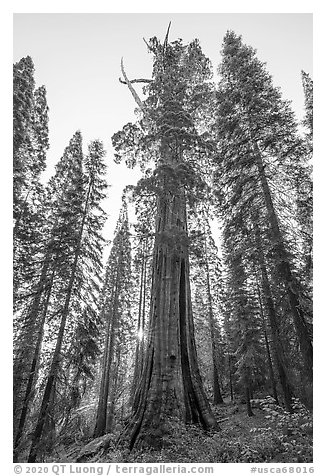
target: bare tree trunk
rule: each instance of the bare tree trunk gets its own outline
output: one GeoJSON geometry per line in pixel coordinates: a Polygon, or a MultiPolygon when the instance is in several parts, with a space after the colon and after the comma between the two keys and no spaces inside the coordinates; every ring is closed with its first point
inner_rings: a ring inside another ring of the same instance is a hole
{"type": "Polygon", "coordinates": [[[21,396],[25,381],[28,380],[28,375],[26,378],[26,368],[30,365],[33,360],[33,356],[35,347],[36,346],[35,335],[37,335],[37,322],[40,311],[41,301],[44,291],[48,271],[50,264],[50,259],[48,255],[44,262],[41,273],[37,290],[33,299],[29,310],[23,322],[22,326],[26,331],[25,335],[20,336],[21,342],[17,351],[17,354],[14,359],[13,377],[14,381],[14,423],[20,412],[19,406],[21,403],[21,396]]]}
{"type": "Polygon", "coordinates": [[[260,309],[260,313],[263,325],[263,329],[265,344],[269,370],[271,387],[272,387],[273,397],[278,405],[279,403],[278,398],[276,381],[274,371],[271,355],[266,323],[261,295],[258,279],[256,268],[255,269],[255,273],[257,288],[259,305],[260,309]]]}
{"type": "Polygon", "coordinates": [[[119,283],[119,276],[121,257],[120,255],[117,263],[116,272],[110,303],[106,302],[106,305],[110,305],[109,314],[108,312],[107,319],[106,337],[103,360],[103,366],[97,413],[95,428],[94,433],[94,437],[98,437],[105,434],[107,417],[107,409],[111,367],[114,349],[117,320],[117,314],[119,291],[120,286],[119,283]]]}
{"type": "Polygon", "coordinates": [[[271,357],[270,348],[268,340],[268,336],[267,334],[265,320],[264,323],[264,327],[265,325],[264,332],[264,337],[268,362],[269,369],[270,375],[270,380],[272,389],[273,397],[274,398],[276,403],[279,404],[278,396],[277,391],[276,381],[271,357]]]}
{"type": "Polygon", "coordinates": [[[134,406],[135,412],[121,439],[128,439],[130,448],[146,445],[160,447],[163,435],[168,431],[168,418],[175,417],[189,423],[199,423],[206,429],[218,427],[204,392],[197,362],[197,357],[194,339],[194,331],[190,291],[186,215],[186,207],[183,193],[178,195],[165,192],[164,196],[158,198],[158,212],[156,228],[156,237],[154,249],[153,270],[148,345],[141,381],[135,396],[134,406]]]}
{"type": "Polygon", "coordinates": [[[28,380],[23,400],[22,408],[19,421],[18,429],[15,440],[14,450],[14,461],[17,457],[17,453],[16,451],[23,433],[24,428],[29,407],[29,405],[35,383],[37,370],[41,349],[44,331],[44,327],[51,294],[55,270],[54,268],[52,274],[50,281],[41,321],[39,325],[37,340],[35,348],[32,362],[29,373],[28,380]]]}
{"type": "Polygon", "coordinates": [[[266,326],[266,323],[264,319],[264,336],[266,351],[267,357],[270,376],[270,381],[272,389],[273,397],[276,403],[279,404],[277,389],[276,381],[275,376],[272,359],[271,356],[270,348],[266,326]]]}
{"type": "Polygon", "coordinates": [[[229,352],[228,354],[228,361],[229,379],[230,397],[231,402],[235,401],[234,400],[233,384],[232,379],[231,359],[231,356],[229,352]]]}
{"type": "Polygon", "coordinates": [[[213,372],[213,384],[214,400],[214,404],[224,404],[223,400],[220,387],[219,378],[219,373],[218,368],[219,360],[217,343],[218,337],[215,326],[213,311],[213,307],[211,291],[209,270],[207,257],[206,240],[205,236],[205,253],[206,271],[206,275],[207,295],[209,307],[209,319],[210,331],[212,350],[213,372]]]}
{"type": "Polygon", "coordinates": [[[105,434],[106,433],[112,432],[114,429],[114,414],[116,402],[119,376],[120,356],[120,349],[117,352],[117,360],[114,367],[112,374],[111,385],[109,395],[109,400],[107,414],[105,434]]]}
{"type": "Polygon", "coordinates": [[[279,329],[279,325],[276,313],[268,276],[264,257],[261,242],[260,232],[257,224],[255,225],[256,243],[258,254],[257,253],[261,274],[261,278],[263,294],[268,315],[272,337],[273,351],[280,382],[287,411],[292,412],[291,398],[292,394],[291,387],[288,376],[288,372],[286,367],[284,351],[281,337],[279,329]]]}
{"type": "Polygon", "coordinates": [[[260,311],[263,322],[263,329],[266,351],[267,357],[270,376],[270,381],[274,398],[277,404],[279,404],[276,382],[273,365],[268,338],[266,323],[264,315],[264,312],[262,304],[260,292],[259,287],[258,289],[258,295],[259,299],[260,311]]]}
{"type": "Polygon", "coordinates": [[[54,240],[52,236],[45,256],[36,292],[27,315],[24,321],[23,327],[27,328],[28,332],[23,337],[18,349],[17,356],[14,360],[13,378],[14,380],[14,403],[13,407],[14,421],[15,447],[21,437],[27,414],[29,399],[35,380],[36,367],[38,362],[42,340],[45,321],[54,277],[55,269],[52,270],[52,275],[49,281],[46,300],[41,318],[39,318],[42,305],[41,303],[43,294],[46,290],[47,276],[51,263],[51,248],[54,240]],[[26,376],[26,368],[30,368],[26,376]]]}
{"type": "Polygon", "coordinates": [[[251,389],[250,388],[248,384],[245,389],[246,399],[247,410],[247,414],[249,417],[254,416],[252,409],[250,398],[251,389]]]}

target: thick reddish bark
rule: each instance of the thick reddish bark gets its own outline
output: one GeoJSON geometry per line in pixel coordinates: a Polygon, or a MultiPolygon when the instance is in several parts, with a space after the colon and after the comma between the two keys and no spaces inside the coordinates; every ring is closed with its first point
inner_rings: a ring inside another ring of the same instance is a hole
{"type": "Polygon", "coordinates": [[[175,417],[189,423],[200,423],[204,429],[218,428],[217,424],[205,395],[198,367],[195,343],[189,279],[189,264],[187,244],[186,206],[183,194],[180,190],[178,195],[166,192],[163,197],[158,198],[158,214],[156,228],[156,238],[154,250],[151,303],[149,326],[148,346],[141,381],[136,393],[134,403],[135,412],[127,428],[121,437],[129,442],[130,448],[146,445],[160,447],[163,435],[169,432],[169,418],[175,417]]]}

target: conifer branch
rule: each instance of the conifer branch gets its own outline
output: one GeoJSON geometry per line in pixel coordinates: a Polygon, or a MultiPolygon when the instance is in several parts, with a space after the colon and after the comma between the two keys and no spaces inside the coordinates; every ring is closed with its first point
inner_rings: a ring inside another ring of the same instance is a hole
{"type": "MultiPolygon", "coordinates": [[[[130,80],[130,83],[149,83],[153,81],[152,79],[147,79],[139,78],[141,79],[136,79],[130,80]]],[[[119,78],[119,82],[123,84],[128,84],[125,80],[124,82],[121,78],[119,78]]]]}

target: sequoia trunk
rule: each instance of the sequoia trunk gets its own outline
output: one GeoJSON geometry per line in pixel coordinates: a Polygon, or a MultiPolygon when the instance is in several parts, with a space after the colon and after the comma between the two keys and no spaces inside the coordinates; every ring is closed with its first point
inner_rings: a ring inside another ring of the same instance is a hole
{"type": "Polygon", "coordinates": [[[205,395],[198,367],[195,343],[189,279],[189,262],[187,244],[186,206],[184,194],[180,189],[178,193],[166,193],[158,199],[158,211],[156,227],[156,238],[154,248],[152,285],[148,345],[140,384],[136,392],[134,404],[135,412],[122,438],[128,439],[130,448],[145,445],[160,447],[163,435],[169,431],[167,419],[175,417],[189,423],[199,423],[206,429],[218,427],[205,395]]]}

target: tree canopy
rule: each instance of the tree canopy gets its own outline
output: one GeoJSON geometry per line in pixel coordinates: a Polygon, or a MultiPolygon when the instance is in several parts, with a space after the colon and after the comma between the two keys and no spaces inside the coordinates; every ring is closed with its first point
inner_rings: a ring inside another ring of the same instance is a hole
{"type": "Polygon", "coordinates": [[[255,50],[233,31],[226,31],[215,82],[210,59],[206,57],[197,38],[186,44],[180,39],[169,41],[170,24],[163,42],[156,37],[144,41],[152,58],[152,78],[129,79],[122,60],[120,82],[137,106],[135,121],[127,123],[111,137],[115,157],[107,157],[101,139],[91,140],[85,153],[82,132],[75,131],[47,183],[41,181],[49,149],[46,89],[35,85],[33,61],[29,55],[14,65],[13,111],[14,235],[14,461],[34,463],[64,458],[68,461],[110,461],[113,456],[129,462],[133,456],[146,463],[151,454],[159,461],[195,461],[229,462],[274,461],[280,453],[287,462],[299,457],[294,450],[299,444],[301,461],[311,462],[312,361],[312,201],[313,81],[307,72],[301,72],[305,110],[300,122],[255,50]],[[110,176],[107,165],[113,161],[140,168],[142,175],[136,186],[125,185],[117,224],[103,208],[110,176]],[[106,219],[114,232],[113,241],[107,244],[104,234],[106,219]],[[232,433],[237,425],[242,428],[240,435],[232,433]],[[143,84],[143,100],[136,91],[143,84]]]}

